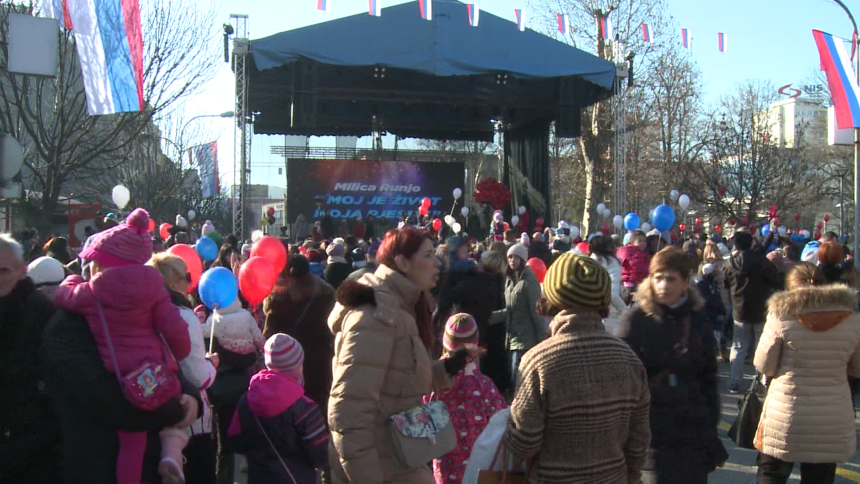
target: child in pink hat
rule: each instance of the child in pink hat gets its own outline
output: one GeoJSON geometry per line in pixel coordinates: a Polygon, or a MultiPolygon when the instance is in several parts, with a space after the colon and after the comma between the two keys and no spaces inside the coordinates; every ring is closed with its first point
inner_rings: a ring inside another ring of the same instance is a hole
{"type": "MultiPolygon", "coordinates": [[[[95,235],[80,256],[93,263],[89,282],[76,275],[69,276],[60,285],[55,294],[55,301],[58,306],[71,312],[85,316],[106,369],[121,377],[140,368],[146,361],[155,362],[176,375],[179,371],[178,362],[189,356],[191,345],[188,328],[163,284],[162,276],[157,269],[144,265],[152,256],[152,241],[148,232],[149,216],[144,209],[135,209],[124,223],[95,235]]],[[[119,453],[117,464],[117,483],[132,484],[141,482],[143,455],[146,445],[146,433],[118,431],[119,453]]],[[[167,428],[160,432],[162,455],[159,471],[165,483],[171,484],[184,483],[182,468],[182,451],[189,439],[183,429],[167,428]]],[[[180,393],[177,387],[175,398],[180,393]]]]}
{"type": "MultiPolygon", "coordinates": [[[[447,454],[433,461],[433,465],[436,484],[458,484],[462,482],[467,461],[471,454],[473,445],[493,416],[499,411],[506,408],[505,400],[492,381],[480,372],[477,361],[471,360],[454,378],[452,386],[433,395],[445,403],[457,436],[457,447],[447,454]]],[[[445,358],[464,345],[477,345],[479,341],[477,324],[472,316],[466,313],[458,313],[451,316],[446,323],[443,338],[444,354],[441,358],[445,358]]]]}

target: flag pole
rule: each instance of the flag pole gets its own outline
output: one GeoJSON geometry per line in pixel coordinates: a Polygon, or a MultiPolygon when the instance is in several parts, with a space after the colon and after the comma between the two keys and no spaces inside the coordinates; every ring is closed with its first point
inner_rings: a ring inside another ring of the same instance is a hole
{"type": "MultiPolygon", "coordinates": [[[[860,215],[860,129],[855,127],[854,132],[854,221],[853,226],[854,242],[853,240],[854,266],[855,270],[860,270],[860,257],[858,257],[858,249],[860,249],[860,215]]],[[[846,13],[851,21],[855,33],[858,32],[856,23],[852,13],[841,0],[834,0],[846,13]]],[[[854,60],[855,79],[860,85],[860,52],[854,60]]],[[[858,46],[856,37],[852,34],[852,51],[858,46]]]]}

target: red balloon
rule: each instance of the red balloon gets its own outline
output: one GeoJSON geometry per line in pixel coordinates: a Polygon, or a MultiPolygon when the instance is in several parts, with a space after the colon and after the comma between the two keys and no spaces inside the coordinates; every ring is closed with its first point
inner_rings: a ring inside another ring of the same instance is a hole
{"type": "Polygon", "coordinates": [[[829,222],[830,220],[830,216],[828,215],[824,215],[823,220],[824,218],[824,222],[829,222]]]}
{"type": "Polygon", "coordinates": [[[510,225],[506,222],[504,222],[503,225],[505,231],[510,230],[510,225]]]}
{"type": "Polygon", "coordinates": [[[702,223],[702,219],[700,218],[696,218],[695,220],[695,224],[697,225],[701,225],[702,223]]]}
{"type": "Polygon", "coordinates": [[[286,266],[287,260],[287,252],[282,242],[277,238],[269,236],[264,236],[257,241],[254,245],[251,252],[251,257],[261,257],[269,261],[275,270],[276,274],[280,274],[286,266]]]}
{"type": "MultiPolygon", "coordinates": [[[[816,228],[820,230],[823,228],[823,223],[821,222],[817,222],[816,224],[816,228]]],[[[818,238],[817,236],[816,238],[818,238]]]]}
{"type": "Polygon", "coordinates": [[[545,263],[540,259],[533,257],[527,261],[527,265],[532,271],[535,275],[539,283],[543,283],[547,270],[545,263]]]}
{"type": "Polygon", "coordinates": [[[683,224],[679,224],[679,228],[681,232],[684,232],[686,229],[686,225],[682,223],[683,224]]]}
{"type": "Polygon", "coordinates": [[[820,231],[816,231],[814,234],[814,236],[816,240],[821,238],[822,235],[820,231]]]}
{"type": "Polygon", "coordinates": [[[193,247],[185,244],[176,244],[169,248],[167,252],[178,257],[182,258],[185,263],[187,271],[191,276],[191,282],[189,286],[189,292],[193,291],[197,286],[202,274],[203,269],[203,265],[199,255],[193,247]]]}
{"type": "Polygon", "coordinates": [[[427,214],[429,211],[429,206],[424,206],[422,205],[419,209],[418,211],[421,216],[427,215],[427,214]]]}
{"type": "Polygon", "coordinates": [[[260,256],[252,257],[242,265],[238,279],[240,291],[244,297],[250,304],[255,305],[261,302],[270,294],[276,283],[278,277],[278,273],[270,261],[260,256]]]}
{"type": "Polygon", "coordinates": [[[151,232],[155,230],[156,226],[156,224],[154,220],[153,219],[149,219],[148,227],[148,231],[151,232]]]}
{"type": "Polygon", "coordinates": [[[601,226],[601,232],[606,235],[607,234],[609,234],[611,230],[609,224],[607,223],[602,223],[601,226]]]}
{"type": "Polygon", "coordinates": [[[715,230],[717,233],[721,233],[722,232],[722,228],[721,225],[717,225],[715,226],[715,230]]]}
{"type": "Polygon", "coordinates": [[[166,241],[170,236],[169,230],[172,228],[172,225],[168,223],[162,223],[159,229],[159,233],[162,239],[162,240],[166,241]]]}
{"type": "Polygon", "coordinates": [[[275,209],[271,207],[266,212],[268,217],[270,217],[274,216],[275,212],[275,209]]]}
{"type": "Polygon", "coordinates": [[[801,213],[797,212],[794,217],[795,219],[795,220],[799,222],[801,219],[801,213]]]}
{"type": "Polygon", "coordinates": [[[422,201],[422,207],[426,207],[428,208],[432,205],[432,201],[429,197],[425,197],[422,201]]]}
{"type": "Polygon", "coordinates": [[[435,218],[432,223],[433,230],[438,232],[442,227],[442,220],[438,218],[435,218]]]}

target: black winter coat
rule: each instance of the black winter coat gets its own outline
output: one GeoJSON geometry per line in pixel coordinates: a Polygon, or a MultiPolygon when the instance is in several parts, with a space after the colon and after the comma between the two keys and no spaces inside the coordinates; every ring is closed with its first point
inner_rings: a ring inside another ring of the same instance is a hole
{"type": "Polygon", "coordinates": [[[55,311],[55,307],[48,297],[37,290],[29,278],[22,279],[7,297],[0,299],[0,359],[0,483],[51,483],[60,482],[61,472],[59,461],[60,429],[50,398],[44,388],[43,364],[40,355],[42,332],[55,311]]]}
{"type": "MultiPolygon", "coordinates": [[[[152,483],[161,483],[157,468],[160,457],[158,431],[181,421],[184,411],[176,398],[153,412],[138,409],[127,401],[114,374],[106,370],[98,352],[96,343],[83,316],[60,310],[51,319],[44,333],[42,351],[48,390],[55,403],[63,436],[63,459],[64,481],[69,484],[115,484],[118,449],[117,431],[149,432],[143,470],[143,480],[152,483]]],[[[194,396],[198,401],[199,413],[203,409],[198,390],[180,375],[183,393],[194,396]]]]}
{"type": "Polygon", "coordinates": [[[324,270],[324,280],[331,286],[336,289],[340,286],[341,283],[349,277],[353,270],[350,264],[343,262],[335,262],[327,265],[324,270]]]}
{"type": "Polygon", "coordinates": [[[529,246],[528,250],[528,254],[529,258],[537,258],[543,261],[548,268],[553,261],[553,256],[552,252],[549,248],[545,242],[537,241],[532,241],[529,246]]]}
{"type": "Polygon", "coordinates": [[[749,250],[736,253],[723,268],[725,285],[730,291],[732,302],[734,320],[746,323],[765,323],[766,317],[767,301],[775,290],[781,289],[783,282],[775,266],[762,254],[755,251],[749,250]]]}
{"type": "Polygon", "coordinates": [[[705,316],[701,296],[693,289],[689,289],[689,299],[679,308],[671,309],[656,302],[650,284],[645,281],[638,290],[640,304],[624,311],[614,334],[627,342],[645,366],[651,387],[650,425],[652,434],[651,443],[645,468],[669,479],[680,471],[679,462],[684,462],[687,469],[691,466],[698,472],[710,472],[727,459],[728,455],[717,433],[720,411],[714,333],[705,316]],[[684,345],[685,321],[689,321],[689,338],[684,345]]]}

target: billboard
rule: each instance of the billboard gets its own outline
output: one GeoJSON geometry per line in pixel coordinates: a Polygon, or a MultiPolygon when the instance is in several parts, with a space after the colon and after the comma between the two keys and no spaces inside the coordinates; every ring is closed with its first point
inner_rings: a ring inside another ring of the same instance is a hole
{"type": "Polygon", "coordinates": [[[300,212],[311,220],[319,219],[322,215],[320,208],[329,210],[332,217],[336,219],[367,218],[370,214],[377,218],[400,220],[405,212],[410,215],[416,215],[422,199],[428,196],[432,202],[429,214],[434,217],[441,217],[450,213],[454,204],[453,189],[463,187],[465,172],[463,162],[427,162],[289,159],[287,163],[287,216],[289,221],[294,221],[300,212]]]}

